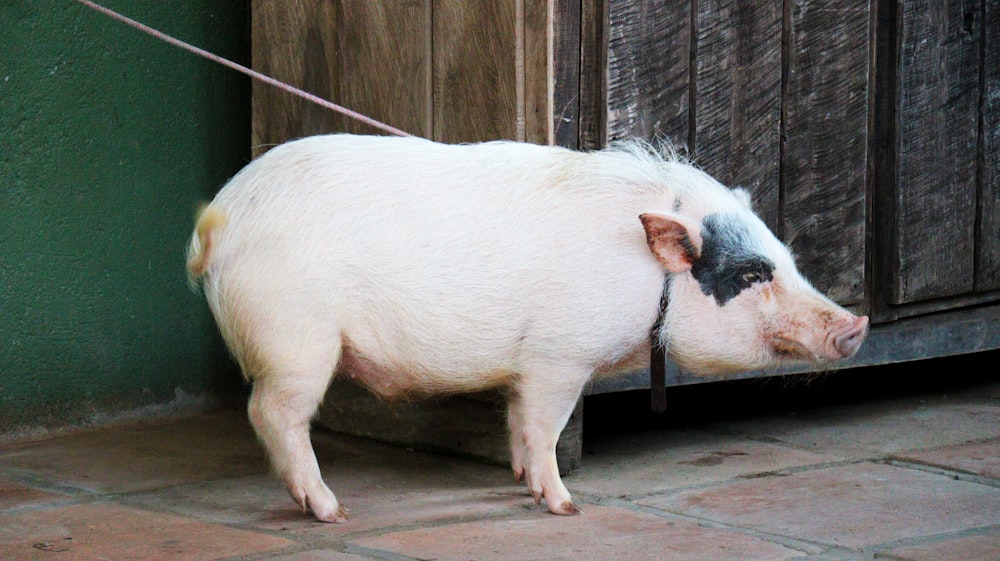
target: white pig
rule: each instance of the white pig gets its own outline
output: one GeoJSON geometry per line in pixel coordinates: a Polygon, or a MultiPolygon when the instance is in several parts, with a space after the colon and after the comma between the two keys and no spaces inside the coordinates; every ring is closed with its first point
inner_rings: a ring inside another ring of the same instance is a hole
{"type": "Polygon", "coordinates": [[[814,290],[797,271],[791,254],[752,211],[746,192],[727,188],[672,153],[661,154],[638,141],[588,153],[508,141],[449,146],[421,139],[338,134],[308,137],[275,147],[237,173],[200,215],[187,254],[191,280],[199,280],[228,347],[253,385],[248,414],[278,476],[303,510],[324,521],[346,522],[347,512],[322,479],[310,441],[310,423],[335,372],[349,377],[387,399],[508,387],[512,467],[517,480],[525,479],[532,496],[555,514],[579,513],[557,471],[556,442],[588,379],[647,355],[662,296],[669,302],[655,337],[679,366],[693,373],[721,373],[771,367],[787,361],[827,361],[853,356],[867,333],[868,317],[853,315],[814,290]]]}

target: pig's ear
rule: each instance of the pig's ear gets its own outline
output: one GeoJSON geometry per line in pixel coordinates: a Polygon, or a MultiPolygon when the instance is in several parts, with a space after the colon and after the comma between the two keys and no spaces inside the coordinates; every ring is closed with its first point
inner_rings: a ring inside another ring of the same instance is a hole
{"type": "Polygon", "coordinates": [[[733,189],[732,188],[732,192],[737,199],[747,208],[752,210],[752,203],[750,195],[746,190],[741,187],[737,187],[733,189]]]}
{"type": "Polygon", "coordinates": [[[646,213],[639,216],[645,230],[648,245],[652,253],[667,270],[673,273],[680,273],[690,270],[693,262],[701,254],[702,240],[699,223],[678,215],[669,214],[646,213]]]}

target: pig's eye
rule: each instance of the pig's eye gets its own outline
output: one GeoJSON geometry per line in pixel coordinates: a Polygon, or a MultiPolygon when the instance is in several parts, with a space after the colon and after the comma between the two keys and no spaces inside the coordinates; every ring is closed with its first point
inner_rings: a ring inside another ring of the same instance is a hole
{"type": "Polygon", "coordinates": [[[760,272],[752,271],[743,273],[742,278],[743,282],[748,285],[755,283],[760,281],[762,277],[760,272]]]}

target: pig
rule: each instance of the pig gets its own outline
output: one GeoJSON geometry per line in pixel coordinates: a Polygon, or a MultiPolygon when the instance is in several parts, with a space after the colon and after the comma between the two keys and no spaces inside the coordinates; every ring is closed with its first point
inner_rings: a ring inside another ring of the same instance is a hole
{"type": "Polygon", "coordinates": [[[853,356],[866,336],[869,318],[852,314],[816,291],[797,270],[792,255],[755,214],[746,191],[727,188],[669,148],[634,139],[589,152],[507,141],[452,145],[414,138],[334,134],[303,137],[274,147],[236,174],[198,216],[188,249],[187,268],[194,285],[200,284],[222,336],[252,387],[248,415],[275,472],[299,506],[323,522],[346,522],[349,513],[323,481],[310,440],[310,424],[334,375],[347,376],[385,399],[506,389],[511,464],[516,481],[524,481],[536,503],[561,516],[580,513],[558,472],[555,450],[557,440],[589,378],[631,367],[659,344],[681,368],[694,374],[717,374],[767,368],[791,362],[823,363],[853,356]]]}

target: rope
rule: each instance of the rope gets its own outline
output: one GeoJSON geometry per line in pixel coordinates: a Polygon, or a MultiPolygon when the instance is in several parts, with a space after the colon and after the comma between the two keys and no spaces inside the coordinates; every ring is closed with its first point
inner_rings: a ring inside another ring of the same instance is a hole
{"type": "Polygon", "coordinates": [[[222,57],[175,38],[95,3],[90,0],[73,0],[85,6],[170,44],[247,75],[253,78],[303,98],[323,107],[345,115],[376,128],[397,136],[408,137],[413,135],[367,116],[339,105],[222,57]]]}

